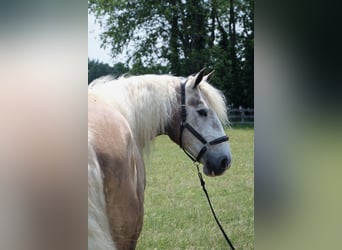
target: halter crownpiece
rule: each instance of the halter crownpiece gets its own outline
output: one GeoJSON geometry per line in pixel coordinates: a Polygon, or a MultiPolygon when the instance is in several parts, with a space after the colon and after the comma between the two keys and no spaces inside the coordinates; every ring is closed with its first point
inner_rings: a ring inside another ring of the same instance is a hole
{"type": "Polygon", "coordinates": [[[229,140],[228,136],[223,136],[215,139],[209,142],[188,123],[186,121],[187,114],[186,107],[186,95],[185,86],[187,82],[188,79],[182,79],[180,83],[181,91],[181,114],[180,135],[180,146],[188,157],[195,162],[200,162],[200,160],[209,147],[229,140]],[[182,138],[183,132],[185,128],[189,130],[196,138],[204,144],[202,148],[198,154],[197,157],[194,156],[183,147],[182,138]]]}

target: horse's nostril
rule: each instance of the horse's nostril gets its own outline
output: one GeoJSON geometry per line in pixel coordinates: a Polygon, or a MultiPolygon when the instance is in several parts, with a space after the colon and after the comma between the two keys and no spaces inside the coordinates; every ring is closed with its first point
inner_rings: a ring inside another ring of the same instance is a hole
{"type": "Polygon", "coordinates": [[[221,169],[226,169],[228,165],[229,164],[228,159],[229,158],[225,157],[221,160],[221,169]]]}

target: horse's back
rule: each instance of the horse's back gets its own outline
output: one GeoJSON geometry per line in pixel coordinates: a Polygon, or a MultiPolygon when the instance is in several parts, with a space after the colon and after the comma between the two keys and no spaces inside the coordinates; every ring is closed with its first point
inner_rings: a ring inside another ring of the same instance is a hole
{"type": "Polygon", "coordinates": [[[93,94],[89,94],[88,101],[88,128],[92,131],[93,135],[92,141],[95,153],[103,174],[103,185],[106,203],[106,208],[111,234],[118,249],[134,249],[142,227],[143,215],[143,196],[145,184],[145,175],[143,162],[139,151],[137,147],[130,127],[123,115],[108,104],[99,97],[93,94]]]}

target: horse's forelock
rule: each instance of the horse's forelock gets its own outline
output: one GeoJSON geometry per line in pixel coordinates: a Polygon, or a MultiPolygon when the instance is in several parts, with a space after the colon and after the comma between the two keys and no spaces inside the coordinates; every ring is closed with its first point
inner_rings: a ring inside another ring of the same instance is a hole
{"type": "Polygon", "coordinates": [[[227,113],[227,108],[226,99],[222,92],[211,85],[207,82],[206,81],[202,81],[199,85],[200,90],[202,94],[210,109],[212,109],[217,115],[224,127],[229,125],[229,121],[227,113]]]}
{"type": "MultiPolygon", "coordinates": [[[[223,93],[219,90],[214,87],[206,81],[203,79],[198,86],[198,87],[202,94],[210,109],[212,109],[217,115],[221,122],[223,126],[229,126],[229,121],[227,113],[227,108],[226,99],[223,93]]],[[[187,88],[192,89],[194,88],[196,77],[192,75],[188,77],[187,86],[187,88]]]]}

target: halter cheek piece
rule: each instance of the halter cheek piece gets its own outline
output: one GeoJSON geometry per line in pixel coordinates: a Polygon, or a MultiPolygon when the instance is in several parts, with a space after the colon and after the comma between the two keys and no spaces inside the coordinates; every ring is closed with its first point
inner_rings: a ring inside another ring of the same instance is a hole
{"type": "Polygon", "coordinates": [[[200,162],[200,160],[209,147],[223,142],[228,141],[229,138],[226,135],[215,139],[209,142],[189,124],[186,121],[187,112],[186,109],[186,94],[185,87],[187,80],[187,79],[181,81],[181,115],[180,136],[180,146],[188,157],[195,162],[200,162]],[[197,157],[194,156],[183,147],[182,136],[185,128],[189,130],[197,139],[203,143],[203,147],[202,148],[198,154],[197,157]]]}

